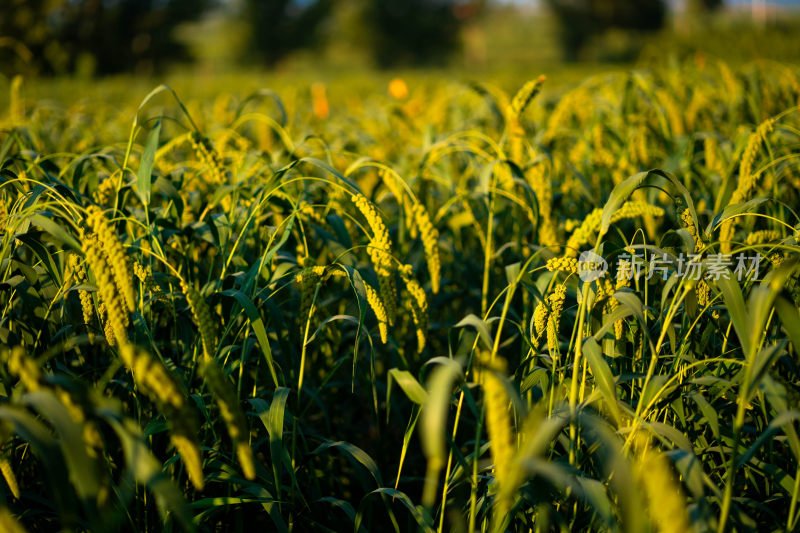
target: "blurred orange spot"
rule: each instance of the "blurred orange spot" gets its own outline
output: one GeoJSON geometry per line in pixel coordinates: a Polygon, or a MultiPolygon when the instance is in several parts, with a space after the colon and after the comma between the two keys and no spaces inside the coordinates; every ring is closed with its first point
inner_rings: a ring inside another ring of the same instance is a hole
{"type": "Polygon", "coordinates": [[[695,62],[698,68],[698,69],[703,70],[705,66],[706,62],[706,58],[705,57],[702,53],[698,51],[695,55],[695,62]]]}
{"type": "Polygon", "coordinates": [[[393,78],[389,84],[388,91],[391,96],[396,99],[405,99],[408,95],[408,89],[406,83],[402,79],[398,78],[393,78]]]}
{"type": "Polygon", "coordinates": [[[324,119],[328,117],[330,113],[329,105],[326,93],[326,89],[324,84],[318,82],[313,84],[311,87],[311,91],[313,111],[314,116],[319,119],[324,119]]]}

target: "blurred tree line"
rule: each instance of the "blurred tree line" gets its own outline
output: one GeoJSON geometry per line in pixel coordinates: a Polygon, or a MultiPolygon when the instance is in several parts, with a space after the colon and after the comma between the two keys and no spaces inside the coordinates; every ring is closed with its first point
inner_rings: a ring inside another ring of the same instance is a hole
{"type": "Polygon", "coordinates": [[[235,18],[247,26],[246,44],[241,54],[241,62],[272,66],[296,50],[323,45],[326,32],[337,9],[355,6],[357,28],[344,29],[362,36],[377,65],[426,64],[442,61],[458,44],[458,31],[462,23],[482,10],[485,0],[0,0],[0,69],[3,73],[54,74],[68,73],[107,74],[122,72],[152,73],[174,63],[191,59],[184,42],[177,38],[176,30],[180,25],[209,16],[235,18]]]}
{"type": "MultiPolygon", "coordinates": [[[[645,33],[659,30],[665,25],[668,5],[664,0],[547,0],[547,4],[560,23],[561,46],[566,59],[577,59],[580,53],[593,38],[610,30],[623,30],[636,33],[645,33]]],[[[685,10],[690,17],[701,18],[721,7],[725,0],[686,0],[685,10]]]]}
{"type": "MultiPolygon", "coordinates": [[[[226,18],[239,21],[245,32],[240,58],[243,63],[273,66],[297,50],[321,48],[333,39],[352,38],[370,54],[375,64],[382,67],[442,63],[459,44],[460,30],[485,11],[487,0],[0,0],[0,70],[6,74],[16,73],[57,74],[63,73],[110,74],[121,72],[148,73],[160,71],[167,65],[191,59],[185,44],[177,36],[179,26],[208,17],[226,18]],[[332,30],[331,25],[347,26],[332,30]],[[336,16],[347,11],[348,17],[336,16]]],[[[567,58],[577,58],[593,37],[614,28],[637,32],[655,30],[663,26],[667,13],[666,0],[545,0],[545,4],[560,22],[562,48],[567,58]]],[[[717,8],[724,0],[687,0],[687,10],[705,12],[717,8]]]]}
{"type": "Polygon", "coordinates": [[[0,0],[0,67],[5,73],[14,72],[47,74],[81,72],[105,74],[126,71],[150,71],[170,62],[188,59],[187,50],[175,39],[173,31],[178,24],[199,18],[212,4],[212,0],[0,0]]]}

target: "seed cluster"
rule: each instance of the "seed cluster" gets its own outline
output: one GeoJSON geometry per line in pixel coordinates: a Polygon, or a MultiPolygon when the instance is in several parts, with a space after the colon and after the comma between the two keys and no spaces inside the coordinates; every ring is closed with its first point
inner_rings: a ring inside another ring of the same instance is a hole
{"type": "Polygon", "coordinates": [[[197,423],[193,411],[186,401],[187,395],[183,387],[162,363],[148,352],[126,343],[120,343],[119,350],[120,357],[131,372],[138,387],[145,395],[158,405],[160,410],[165,413],[171,427],[170,440],[180,455],[192,483],[199,491],[204,485],[204,478],[202,468],[202,456],[197,441],[197,423]]]}
{"type": "Polygon", "coordinates": [[[388,339],[388,319],[385,308],[378,292],[373,289],[371,285],[365,283],[365,290],[368,304],[377,318],[378,322],[379,332],[382,343],[386,344],[388,339]]]}
{"type": "Polygon", "coordinates": [[[125,250],[115,232],[105,217],[101,209],[95,206],[89,206],[87,210],[86,224],[96,235],[106,259],[113,273],[113,279],[121,297],[129,312],[135,309],[136,303],[130,268],[125,250]]]}
{"type": "MultiPolygon", "coordinates": [[[[580,251],[580,248],[590,242],[597,232],[600,226],[602,220],[603,212],[603,208],[595,208],[583,221],[579,227],[575,230],[569,238],[567,243],[565,252],[571,256],[577,256],[580,251]]],[[[654,217],[663,216],[664,210],[660,207],[652,205],[642,201],[631,200],[625,203],[616,211],[610,216],[610,224],[623,220],[638,217],[643,217],[650,216],[654,217]]]]}
{"type": "Polygon", "coordinates": [[[193,150],[200,161],[208,170],[211,183],[220,184],[225,181],[225,171],[220,156],[209,140],[198,132],[192,132],[189,136],[189,140],[193,150]]]}
{"type": "Polygon", "coordinates": [[[114,278],[115,271],[110,264],[106,252],[108,247],[102,245],[96,235],[85,235],[82,239],[83,250],[89,267],[94,275],[100,299],[102,303],[108,326],[107,333],[111,335],[110,343],[122,344],[127,342],[127,328],[130,323],[129,312],[118,289],[119,285],[114,278]]]}
{"type": "Polygon", "coordinates": [[[546,264],[547,271],[559,271],[574,274],[578,274],[578,259],[573,257],[563,256],[549,259],[546,264]]]}
{"type": "Polygon", "coordinates": [[[397,294],[395,279],[395,264],[392,258],[392,245],[388,231],[382,218],[373,204],[364,195],[352,195],[351,200],[356,206],[365,218],[373,234],[370,240],[367,250],[378,278],[381,296],[385,306],[389,325],[395,323],[397,294]]]}
{"type": "Polygon", "coordinates": [[[412,276],[412,269],[411,265],[404,265],[399,271],[410,297],[406,302],[407,307],[410,309],[416,330],[418,345],[418,352],[420,353],[424,350],[428,329],[428,305],[426,296],[424,291],[417,281],[412,276]]]}
{"type": "MultiPolygon", "coordinates": [[[[756,187],[758,175],[753,173],[752,168],[760,148],[774,128],[776,118],[769,118],[760,124],[750,135],[741,156],[737,186],[730,199],[729,205],[746,202],[756,187]]],[[[725,219],[720,226],[719,238],[721,242],[721,253],[731,253],[735,219],[725,219]]]]}
{"type": "Polygon", "coordinates": [[[216,336],[214,324],[210,310],[204,298],[193,286],[189,284],[182,278],[180,282],[182,290],[200,332],[204,356],[211,359],[215,351],[216,345],[215,340],[216,336]]]}
{"type": "Polygon", "coordinates": [[[413,208],[414,218],[417,227],[422,240],[427,264],[430,277],[432,290],[434,294],[439,293],[441,267],[439,255],[438,244],[439,234],[431,222],[427,212],[421,204],[415,204],[413,208]]]}
{"type": "Polygon", "coordinates": [[[248,442],[249,430],[236,393],[228,379],[213,359],[204,359],[201,368],[201,373],[215,400],[229,435],[234,444],[238,459],[246,478],[251,480],[255,478],[255,463],[251,447],[248,442]]]}
{"type": "Polygon", "coordinates": [[[538,236],[540,245],[549,249],[554,252],[558,252],[560,248],[554,215],[552,211],[552,184],[550,176],[543,164],[537,164],[532,167],[526,172],[526,176],[531,187],[536,195],[539,209],[539,217],[538,236]]]}

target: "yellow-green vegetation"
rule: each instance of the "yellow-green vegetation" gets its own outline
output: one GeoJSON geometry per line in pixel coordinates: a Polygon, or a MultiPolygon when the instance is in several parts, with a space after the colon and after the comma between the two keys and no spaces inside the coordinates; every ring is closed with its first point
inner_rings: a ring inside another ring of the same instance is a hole
{"type": "Polygon", "coordinates": [[[570,531],[796,531],[800,525],[800,365],[800,264],[800,70],[773,63],[736,67],[707,60],[588,78],[580,84],[556,87],[535,74],[507,92],[496,85],[404,77],[382,82],[295,83],[248,94],[233,86],[207,97],[188,97],[163,85],[147,95],[109,80],[105,99],[37,99],[47,82],[14,79],[0,125],[0,529],[10,531],[570,531]],[[605,277],[586,277],[587,250],[608,262],[605,277]]]}

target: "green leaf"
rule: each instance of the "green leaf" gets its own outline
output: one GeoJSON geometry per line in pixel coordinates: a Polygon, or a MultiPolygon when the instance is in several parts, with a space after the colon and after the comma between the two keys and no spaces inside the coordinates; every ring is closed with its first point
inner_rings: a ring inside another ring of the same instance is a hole
{"type": "Polygon", "coordinates": [[[579,489],[576,495],[587,503],[594,513],[598,514],[601,521],[607,526],[613,525],[613,512],[612,505],[603,483],[597,480],[578,476],[575,479],[575,487],[579,489]]]}
{"type": "Polygon", "coordinates": [[[157,149],[161,127],[161,120],[159,118],[147,137],[141,159],[137,179],[137,193],[146,210],[150,202],[152,182],[151,175],[157,149]]]}
{"type": "MultiPolygon", "coordinates": [[[[356,517],[356,511],[350,503],[344,500],[329,496],[318,499],[317,502],[329,503],[344,512],[350,521],[355,527],[356,517]]],[[[359,530],[365,533],[368,533],[365,527],[362,526],[359,530]]]]}
{"type": "Polygon", "coordinates": [[[774,304],[782,325],[791,340],[796,353],[800,353],[800,310],[783,297],[778,297],[774,304]]]}
{"type": "Polygon", "coordinates": [[[732,204],[724,208],[722,212],[717,214],[706,228],[705,233],[710,234],[723,221],[745,213],[755,212],[758,206],[769,200],[767,198],[756,198],[743,203],[732,204]]]}
{"type": "Polygon", "coordinates": [[[704,479],[705,475],[699,460],[691,450],[681,449],[675,449],[664,453],[670,457],[674,464],[684,483],[694,497],[698,498],[703,495],[704,489],[704,479]]]}
{"type": "Polygon", "coordinates": [[[719,422],[719,416],[711,405],[699,391],[693,391],[690,396],[697,405],[705,418],[706,422],[711,428],[715,438],[719,439],[720,435],[719,422]]]}
{"type": "Polygon", "coordinates": [[[34,234],[25,233],[25,234],[16,235],[15,238],[28,246],[41,261],[53,281],[54,279],[59,285],[62,281],[59,275],[57,266],[53,258],[47,249],[34,234]]]}
{"type": "Polygon", "coordinates": [[[395,381],[405,393],[409,400],[419,405],[424,405],[428,398],[428,394],[422,386],[410,372],[393,368],[388,372],[387,399],[388,404],[391,391],[392,382],[395,381]]]}
{"type": "Polygon", "coordinates": [[[644,409],[646,409],[657,403],[665,391],[662,392],[662,389],[669,380],[669,377],[665,375],[654,375],[647,383],[645,388],[639,400],[644,409]]]}
{"type": "Polygon", "coordinates": [[[273,393],[272,403],[266,411],[264,400],[257,398],[249,400],[256,410],[269,435],[269,445],[276,491],[278,500],[281,500],[281,485],[282,467],[285,463],[287,468],[291,468],[291,461],[283,442],[283,436],[284,420],[286,412],[286,403],[291,389],[280,387],[273,393]]]}
{"type": "Polygon", "coordinates": [[[794,410],[792,411],[784,411],[771,420],[768,426],[755,441],[746,452],[737,458],[737,467],[740,468],[749,462],[761,446],[767,441],[784,426],[790,427],[796,420],[800,419],[800,412],[794,410]]]}
{"type": "Polygon", "coordinates": [[[721,291],[733,325],[744,351],[746,356],[750,354],[753,342],[752,319],[747,311],[741,289],[736,279],[732,276],[721,276],[717,281],[717,286],[721,291]]]}
{"type": "Polygon", "coordinates": [[[438,475],[446,460],[445,435],[454,382],[462,376],[461,366],[454,360],[439,357],[441,364],[436,367],[427,381],[427,400],[424,406],[422,414],[421,437],[423,450],[428,460],[428,477],[426,481],[426,487],[423,498],[423,504],[427,507],[432,507],[434,494],[430,489],[438,484],[438,475]]]}
{"type": "Polygon", "coordinates": [[[375,480],[379,486],[383,485],[379,468],[373,459],[362,449],[350,443],[343,441],[326,441],[311,452],[311,455],[317,455],[331,448],[337,449],[344,452],[350,458],[356,461],[366,468],[375,480]]]}
{"type": "Polygon", "coordinates": [[[76,250],[80,251],[81,247],[77,240],[64,228],[52,219],[37,213],[29,217],[32,224],[40,228],[49,234],[58,241],[76,250]]]}
{"type": "Polygon", "coordinates": [[[584,342],[583,349],[584,353],[587,357],[591,371],[599,388],[607,406],[617,424],[621,421],[615,392],[615,382],[611,370],[603,357],[602,351],[600,347],[594,339],[590,337],[584,342]]]}
{"type": "Polygon", "coordinates": [[[275,387],[279,387],[279,382],[275,368],[274,360],[262,318],[252,301],[242,292],[236,289],[230,289],[219,292],[221,295],[232,297],[241,305],[245,312],[255,333],[267,364],[275,387]]]}
{"type": "Polygon", "coordinates": [[[373,494],[377,494],[386,495],[401,502],[409,511],[419,526],[419,530],[429,533],[433,533],[433,523],[432,519],[424,509],[414,505],[410,498],[404,493],[396,489],[390,488],[378,488],[363,497],[359,510],[354,523],[354,531],[358,532],[366,507],[366,499],[373,494]]]}
{"type": "Polygon", "coordinates": [[[487,349],[491,349],[492,345],[492,341],[488,326],[486,322],[482,320],[474,314],[469,314],[469,315],[457,323],[454,327],[459,328],[467,326],[473,326],[478,332],[482,341],[487,349]]]}
{"type": "Polygon", "coordinates": [[[617,300],[623,306],[629,309],[643,327],[646,325],[644,313],[644,305],[636,293],[627,291],[621,290],[613,293],[613,298],[617,300]]]}

